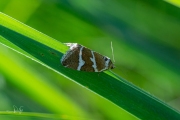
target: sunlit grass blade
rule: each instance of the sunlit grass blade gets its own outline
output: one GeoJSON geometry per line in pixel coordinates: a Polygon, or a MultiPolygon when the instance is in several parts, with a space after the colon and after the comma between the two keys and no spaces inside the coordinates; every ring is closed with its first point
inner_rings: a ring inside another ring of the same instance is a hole
{"type": "Polygon", "coordinates": [[[41,113],[26,112],[12,111],[7,111],[5,112],[0,112],[0,115],[4,115],[5,116],[4,118],[18,119],[21,118],[19,119],[25,118],[23,119],[27,118],[25,119],[31,118],[33,117],[37,119],[50,120],[89,120],[91,119],[81,117],[66,115],[53,114],[41,113]]]}
{"type": "Polygon", "coordinates": [[[66,77],[78,83],[86,88],[91,90],[95,93],[109,100],[113,103],[124,109],[135,116],[141,119],[161,119],[165,120],[172,119],[180,119],[180,114],[174,110],[164,103],[160,101],[154,97],[133,85],[112,72],[107,71],[99,74],[97,73],[81,72],[65,68],[60,64],[60,59],[67,49],[65,45],[29,27],[24,25],[9,17],[1,13],[0,16],[0,43],[29,57],[53,70],[66,77]]]}

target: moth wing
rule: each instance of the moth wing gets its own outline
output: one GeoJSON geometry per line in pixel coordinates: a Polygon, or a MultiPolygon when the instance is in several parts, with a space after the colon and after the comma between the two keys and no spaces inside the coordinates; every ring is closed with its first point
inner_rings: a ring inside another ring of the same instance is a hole
{"type": "Polygon", "coordinates": [[[77,57],[78,53],[79,55],[79,51],[78,47],[75,48],[66,52],[66,54],[64,54],[61,60],[62,65],[65,67],[77,70],[78,64],[77,64],[79,61],[77,57]]]}

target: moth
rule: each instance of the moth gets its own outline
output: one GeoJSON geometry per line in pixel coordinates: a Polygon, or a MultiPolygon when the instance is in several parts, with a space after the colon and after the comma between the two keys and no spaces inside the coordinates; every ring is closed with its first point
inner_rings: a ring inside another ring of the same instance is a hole
{"type": "Polygon", "coordinates": [[[68,47],[69,45],[69,50],[62,56],[61,60],[61,64],[65,67],[80,71],[93,72],[101,72],[106,70],[115,68],[115,67],[110,58],[106,56],[104,56],[81,45],[77,43],[65,43],[68,47]]]}

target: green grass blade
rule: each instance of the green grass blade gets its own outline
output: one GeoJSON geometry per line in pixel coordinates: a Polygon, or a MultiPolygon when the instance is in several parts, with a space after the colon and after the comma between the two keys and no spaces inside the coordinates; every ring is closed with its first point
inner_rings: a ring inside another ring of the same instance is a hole
{"type": "Polygon", "coordinates": [[[109,100],[113,103],[121,107],[130,113],[137,117],[141,119],[161,119],[165,120],[174,119],[180,119],[180,114],[174,110],[164,103],[160,101],[154,97],[148,94],[142,90],[131,84],[117,75],[113,73],[108,71],[100,73],[101,74],[95,73],[81,72],[65,68],[60,63],[60,59],[67,49],[67,47],[61,43],[23,24],[18,22],[15,20],[1,13],[0,16],[0,43],[27,56],[57,72],[66,77],[93,91],[95,93],[109,100]]]}
{"type": "Polygon", "coordinates": [[[19,119],[24,117],[24,119],[29,119],[26,117],[32,118],[30,117],[34,117],[38,119],[38,118],[41,119],[43,118],[43,120],[47,120],[45,119],[50,120],[90,120],[87,118],[85,118],[73,116],[63,115],[55,114],[39,113],[27,112],[23,112],[15,111],[17,112],[13,111],[9,111],[7,112],[0,112],[1,115],[8,116],[12,116],[9,118],[15,119],[19,119]]]}

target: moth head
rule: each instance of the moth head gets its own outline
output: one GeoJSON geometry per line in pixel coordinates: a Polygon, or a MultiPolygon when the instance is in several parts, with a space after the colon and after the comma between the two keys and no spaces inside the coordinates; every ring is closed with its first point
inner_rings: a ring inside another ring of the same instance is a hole
{"type": "Polygon", "coordinates": [[[113,63],[110,67],[110,69],[114,69],[115,67],[113,63]]]}
{"type": "Polygon", "coordinates": [[[108,67],[110,69],[114,69],[115,67],[111,60],[110,61],[108,67]]]}

